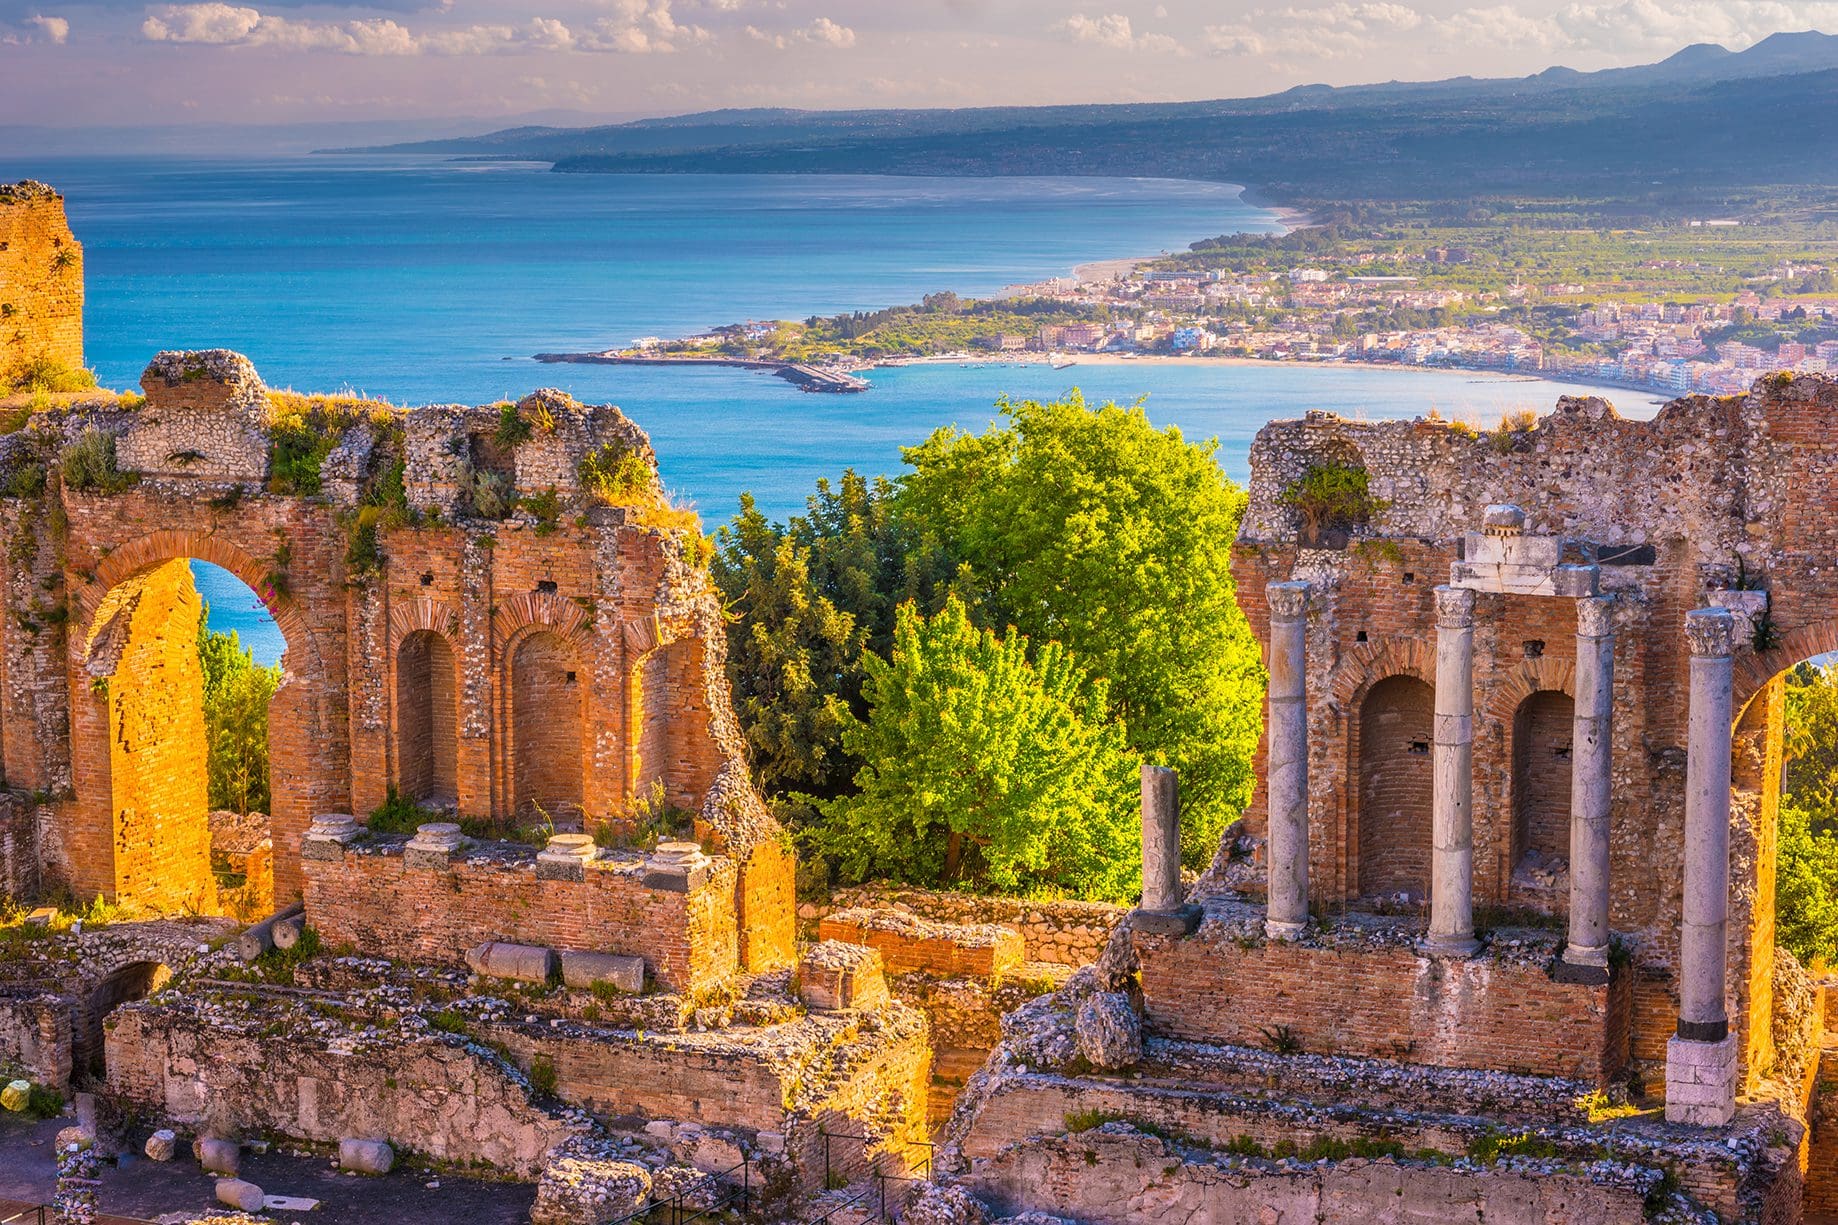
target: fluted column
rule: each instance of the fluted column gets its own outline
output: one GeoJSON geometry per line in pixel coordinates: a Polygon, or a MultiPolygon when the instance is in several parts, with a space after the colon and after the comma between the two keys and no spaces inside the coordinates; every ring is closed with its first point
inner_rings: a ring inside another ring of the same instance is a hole
{"type": "Polygon", "coordinates": [[[1684,839],[1684,873],[1679,964],[1680,1013],[1676,1036],[1667,1043],[1667,1118],[1673,1121],[1720,1127],[1733,1117],[1736,1053],[1725,1004],[1729,878],[1729,843],[1733,693],[1733,616],[1725,609],[1705,608],[1687,613],[1686,636],[1690,652],[1690,673],[1684,839]]]}
{"type": "Polygon", "coordinates": [[[1435,590],[1437,617],[1437,658],[1432,769],[1433,781],[1431,915],[1427,946],[1434,952],[1463,956],[1471,955],[1480,948],[1473,931],[1472,908],[1473,858],[1472,813],[1472,676],[1474,591],[1440,585],[1435,590]]]}
{"type": "Polygon", "coordinates": [[[1303,933],[1308,917],[1308,783],[1305,684],[1306,617],[1310,585],[1304,581],[1267,583],[1266,597],[1270,615],[1268,713],[1266,745],[1268,883],[1266,933],[1273,938],[1293,938],[1303,933]]]}
{"type": "Polygon", "coordinates": [[[1614,630],[1612,597],[1589,597],[1577,601],[1577,642],[1573,731],[1569,879],[1570,883],[1568,943],[1562,961],[1577,977],[1600,982],[1607,980],[1609,932],[1610,826],[1614,630]]]}

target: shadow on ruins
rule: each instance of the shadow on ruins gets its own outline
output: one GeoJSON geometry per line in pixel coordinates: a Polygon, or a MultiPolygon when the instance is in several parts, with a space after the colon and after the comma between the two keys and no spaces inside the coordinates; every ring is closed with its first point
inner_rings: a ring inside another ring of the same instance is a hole
{"type": "MultiPolygon", "coordinates": [[[[270,390],[236,353],[159,353],[134,397],[71,395],[27,413],[0,441],[0,528],[9,543],[0,650],[0,892],[104,901],[85,924],[47,913],[0,930],[0,1069],[87,1099],[86,1143],[237,1166],[240,1142],[274,1137],[367,1168],[390,1146],[421,1163],[536,1182],[536,1221],[605,1223],[657,1206],[780,1219],[982,1221],[1031,1211],[1076,1221],[1789,1221],[1838,1208],[1838,1137],[1826,1116],[1825,988],[1774,945],[1773,882],[1786,668],[1838,648],[1838,386],[1821,378],[1766,378],[1746,397],[1677,400],[1650,422],[1623,421],[1602,399],[1565,399],[1533,429],[1482,436],[1433,420],[1363,424],[1322,412],[1262,430],[1233,570],[1272,677],[1254,805],[1198,881],[1179,875],[1178,778],[1144,767],[1144,898],[1134,910],[865,888],[799,909],[790,842],[751,785],[726,682],[723,616],[698,525],[664,499],[648,438],[618,410],[543,390],[511,405],[400,408],[270,390]],[[204,795],[193,558],[223,566],[261,596],[288,643],[269,714],[272,801],[267,823],[211,817],[204,795]],[[1360,498],[1311,505],[1305,493],[1320,475],[1357,476],[1360,498]],[[221,860],[234,853],[244,895],[226,896],[221,860]]],[[[54,320],[15,337],[80,365],[82,338],[54,320]]]]}

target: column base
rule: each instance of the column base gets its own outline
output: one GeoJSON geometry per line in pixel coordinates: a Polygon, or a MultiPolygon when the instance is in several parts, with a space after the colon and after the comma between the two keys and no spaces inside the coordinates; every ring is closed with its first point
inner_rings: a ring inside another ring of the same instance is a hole
{"type": "Polygon", "coordinates": [[[1610,980],[1607,945],[1594,948],[1568,945],[1551,969],[1552,980],[1561,983],[1597,986],[1607,984],[1610,980]]]}
{"type": "Polygon", "coordinates": [[[1459,936],[1447,935],[1443,936],[1429,935],[1418,944],[1419,951],[1427,955],[1454,958],[1470,958],[1478,954],[1483,946],[1483,942],[1471,935],[1459,936]]]}
{"type": "Polygon", "coordinates": [[[1200,906],[1189,903],[1170,911],[1152,911],[1139,908],[1130,912],[1129,920],[1133,928],[1146,934],[1166,935],[1175,937],[1190,935],[1197,929],[1204,914],[1200,906]]]}
{"type": "Polygon", "coordinates": [[[1290,941],[1302,938],[1307,930],[1307,922],[1291,922],[1272,919],[1266,919],[1264,926],[1266,937],[1271,940],[1290,941]]]}
{"type": "Polygon", "coordinates": [[[1737,1037],[1730,1034],[1714,1043],[1673,1036],[1667,1043],[1666,1086],[1666,1117],[1669,1122],[1706,1127],[1725,1127],[1734,1118],[1737,1062],[1737,1037]]]}

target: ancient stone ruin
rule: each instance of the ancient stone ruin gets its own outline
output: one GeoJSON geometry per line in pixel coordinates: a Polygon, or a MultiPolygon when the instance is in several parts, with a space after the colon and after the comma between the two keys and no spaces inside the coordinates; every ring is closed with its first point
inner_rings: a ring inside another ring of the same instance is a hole
{"type": "MultiPolygon", "coordinates": [[[[1320,412],[1261,431],[1234,571],[1271,678],[1254,806],[1197,881],[1179,870],[1179,778],[1142,768],[1144,891],[1134,910],[867,887],[798,907],[791,843],[751,785],[725,677],[725,630],[699,525],[664,498],[648,438],[622,412],[542,390],[511,404],[413,408],[269,389],[243,356],[209,350],[155,355],[135,396],[78,393],[33,406],[0,441],[0,532],[8,542],[0,636],[0,894],[112,902],[135,921],[37,914],[0,943],[0,1072],[59,1089],[90,1088],[157,1131],[92,1116],[72,1168],[121,1142],[213,1171],[225,1202],[260,1202],[238,1170],[240,1141],[277,1136],[359,1169],[484,1167],[538,1184],[533,1220],[599,1225],[655,1204],[683,1214],[744,1206],[767,1219],[1363,1221],[1790,1222],[1838,1203],[1823,985],[1774,945],[1773,887],[1785,668],[1838,648],[1838,386],[1821,378],[1764,378],[1747,397],[1681,400],[1637,423],[1598,399],[1565,399],[1533,428],[1482,435],[1432,419],[1368,424],[1320,412]],[[192,559],[228,568],[272,611],[287,647],[269,715],[270,814],[210,812],[192,559]]],[[[62,213],[19,191],[0,202],[55,236],[62,213]]]]}

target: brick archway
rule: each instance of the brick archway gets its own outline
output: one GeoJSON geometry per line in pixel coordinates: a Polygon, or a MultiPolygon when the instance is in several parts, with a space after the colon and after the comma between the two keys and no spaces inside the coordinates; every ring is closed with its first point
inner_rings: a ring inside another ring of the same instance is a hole
{"type": "Polygon", "coordinates": [[[279,875],[297,840],[286,833],[304,828],[313,809],[311,770],[299,767],[313,755],[324,718],[314,707],[329,687],[316,637],[293,599],[270,580],[270,565],[234,542],[212,533],[161,529],[109,549],[90,575],[75,575],[71,585],[76,624],[68,642],[74,803],[69,814],[72,838],[90,849],[73,864],[72,883],[80,892],[138,901],[162,909],[216,910],[215,879],[211,873],[206,764],[208,755],[195,646],[202,608],[189,572],[192,559],[217,564],[251,588],[270,612],[284,637],[281,682],[269,704],[270,816],[279,875]]]}

